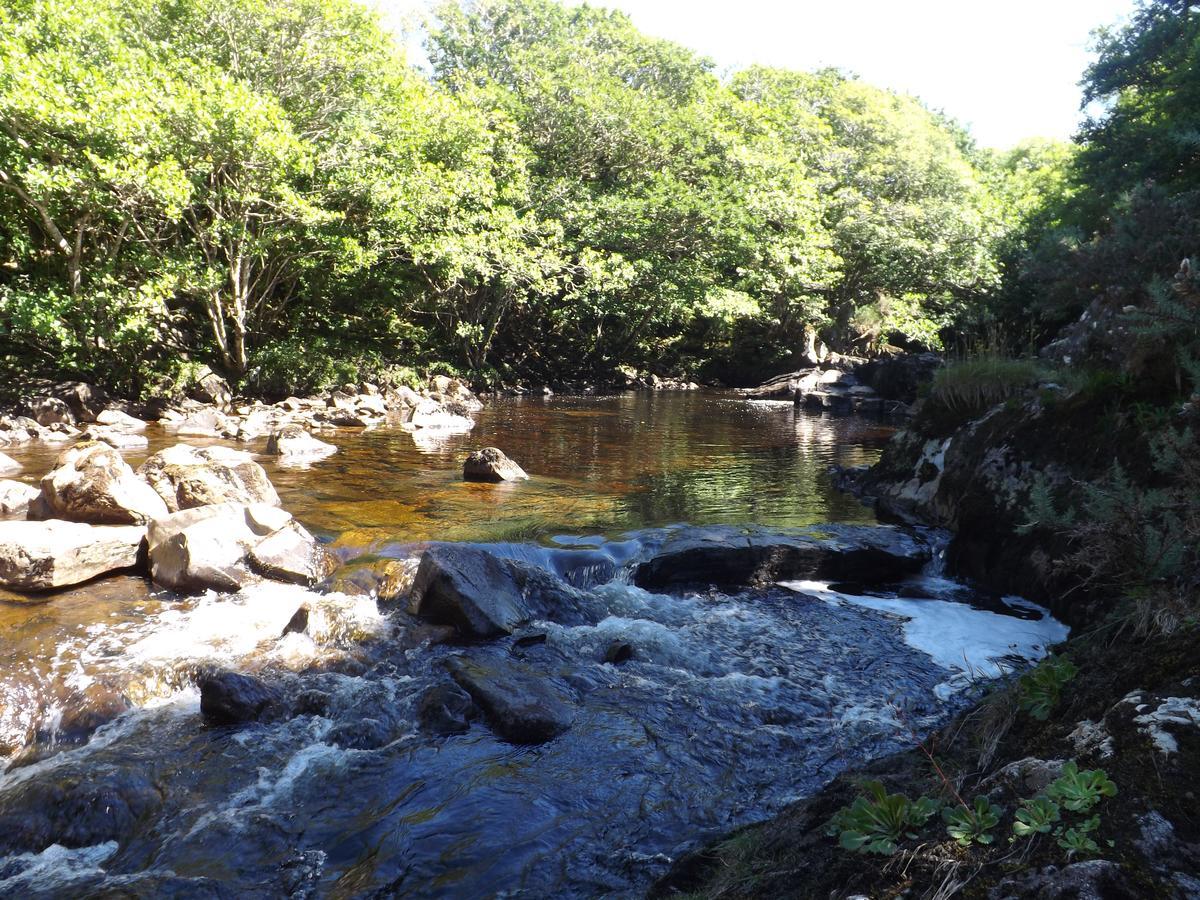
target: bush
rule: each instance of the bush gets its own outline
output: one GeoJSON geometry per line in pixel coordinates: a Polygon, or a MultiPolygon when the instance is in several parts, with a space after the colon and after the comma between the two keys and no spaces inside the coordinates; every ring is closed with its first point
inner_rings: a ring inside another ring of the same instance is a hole
{"type": "MultiPolygon", "coordinates": [[[[414,368],[385,361],[379,353],[318,337],[292,336],[260,348],[254,355],[244,385],[252,391],[268,396],[308,395],[343,384],[370,381],[382,386],[418,388],[423,381],[414,368]]],[[[434,366],[440,370],[448,367],[434,366]]]]}

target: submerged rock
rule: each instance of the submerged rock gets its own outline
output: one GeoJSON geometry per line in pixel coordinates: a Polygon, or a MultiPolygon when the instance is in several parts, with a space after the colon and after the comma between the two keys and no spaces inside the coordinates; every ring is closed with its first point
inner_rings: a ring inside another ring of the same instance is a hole
{"type": "Polygon", "coordinates": [[[83,443],[64,451],[58,458],[55,469],[42,478],[41,484],[43,504],[40,517],[101,524],[139,524],[167,514],[169,510],[161,497],[126,464],[115,449],[103,443],[83,443]]]}
{"type": "Polygon", "coordinates": [[[496,447],[489,447],[471,453],[464,462],[463,479],[469,481],[496,482],[526,480],[530,477],[520,466],[496,447]]]}
{"type": "Polygon", "coordinates": [[[463,733],[469,730],[471,721],[479,717],[479,710],[469,694],[455,683],[438,684],[427,690],[417,702],[417,717],[422,729],[429,733],[444,735],[463,733]]]}
{"type": "Polygon", "coordinates": [[[259,679],[248,675],[222,670],[203,673],[196,681],[201,694],[200,705],[201,711],[206,720],[213,724],[222,725],[240,724],[261,719],[279,701],[276,692],[259,679]]]}
{"type": "Polygon", "coordinates": [[[246,452],[220,446],[198,448],[182,443],[152,455],[137,471],[163,500],[169,513],[207,505],[226,503],[261,504],[278,505],[280,500],[264,469],[246,452]]]}
{"type": "Polygon", "coordinates": [[[792,533],[756,527],[712,526],[685,529],[667,536],[633,571],[634,584],[649,589],[688,585],[758,585],[796,578],[851,578],[862,583],[892,581],[917,572],[931,558],[928,547],[903,531],[888,527],[830,525],[792,533]]]}
{"type": "Polygon", "coordinates": [[[0,521],[0,585],[17,590],[45,590],[81,583],[103,574],[136,566],[146,530],[136,526],[96,526],[60,520],[37,521],[0,521]]]}
{"type": "Polygon", "coordinates": [[[534,744],[546,742],[568,730],[574,722],[574,709],[563,694],[549,684],[545,677],[517,664],[482,663],[455,656],[445,663],[451,676],[482,709],[489,727],[502,739],[519,744],[534,744]]]}

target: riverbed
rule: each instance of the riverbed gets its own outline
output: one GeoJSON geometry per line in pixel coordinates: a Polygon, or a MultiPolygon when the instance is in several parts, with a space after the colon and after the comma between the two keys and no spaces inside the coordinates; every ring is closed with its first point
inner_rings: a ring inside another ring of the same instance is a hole
{"type": "MultiPolygon", "coordinates": [[[[662,536],[709,524],[758,525],[784,532],[821,523],[875,525],[871,511],[833,488],[828,466],[871,464],[893,430],[880,420],[812,414],[723,394],[642,392],[598,397],[516,399],[490,403],[470,433],[342,430],[323,437],[339,446],[337,455],[293,469],[261,457],[287,508],[335,552],[343,567],[324,592],[276,584],[183,600],[129,576],[97,582],[30,603],[12,596],[0,603],[0,738],[8,768],[0,777],[0,826],[12,837],[0,866],[0,896],[79,895],[108,890],[135,896],[623,896],[639,894],[684,848],[777,811],[851,765],[904,746],[962,706],[981,683],[1040,655],[1067,630],[1018,598],[984,597],[940,575],[937,534],[920,535],[934,550],[928,571],[888,585],[797,581],[734,591],[701,585],[660,594],[632,585],[626,564],[662,536]],[[427,643],[417,622],[359,589],[382,562],[412,560],[432,541],[468,542],[565,577],[594,613],[584,622],[539,621],[514,638],[462,646],[427,643]],[[478,664],[520,666],[571,698],[576,716],[569,731],[538,747],[507,744],[479,722],[462,734],[434,735],[419,726],[418,698],[446,680],[445,660],[465,656],[478,664]],[[272,679],[301,701],[287,718],[235,728],[207,726],[200,715],[194,674],[214,664],[272,679]],[[527,483],[491,485],[462,482],[461,463],[469,449],[500,446],[533,476],[527,483]],[[63,805],[80,807],[79,828],[62,830],[63,805]],[[300,606],[308,608],[307,628],[283,634],[300,606]],[[604,656],[616,644],[628,645],[632,657],[615,663],[604,656]]],[[[55,450],[12,451],[31,480],[51,467],[55,450]]],[[[125,456],[133,464],[177,439],[152,426],[148,451],[125,456]]]]}

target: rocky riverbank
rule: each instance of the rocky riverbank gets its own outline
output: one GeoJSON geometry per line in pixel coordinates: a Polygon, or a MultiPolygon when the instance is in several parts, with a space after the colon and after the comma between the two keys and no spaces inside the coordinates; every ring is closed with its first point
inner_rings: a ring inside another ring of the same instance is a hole
{"type": "Polygon", "coordinates": [[[748,828],[681,859],[653,893],[705,897],[830,897],[1127,898],[1200,896],[1200,821],[1194,800],[1200,785],[1200,635],[1194,611],[1195,576],[1143,573],[1141,587],[1121,573],[1157,560],[1186,560],[1191,482],[1175,487],[1192,470],[1186,452],[1198,405],[1195,400],[1153,412],[1155,395],[1135,381],[1102,372],[1073,373],[1014,363],[1023,380],[993,403],[973,384],[955,394],[949,382],[923,402],[874,467],[838,473],[842,484],[875,506],[881,518],[943,527],[953,535],[945,551],[947,571],[983,587],[1037,598],[1074,627],[1077,636],[1056,649],[1056,658],[994,690],[958,720],[906,751],[844,775],[779,817],[748,828]],[[1078,788],[1087,798],[1063,799],[1078,788]]]}

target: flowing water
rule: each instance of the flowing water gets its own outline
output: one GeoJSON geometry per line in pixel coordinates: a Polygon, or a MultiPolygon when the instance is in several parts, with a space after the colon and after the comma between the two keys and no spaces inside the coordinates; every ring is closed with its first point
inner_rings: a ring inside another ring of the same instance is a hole
{"type": "MultiPolygon", "coordinates": [[[[301,469],[262,460],[288,507],[346,564],[331,594],[268,584],[237,594],[178,599],[129,576],[106,580],[42,599],[0,598],[0,752],[9,759],[0,790],[0,896],[626,896],[639,894],[682,849],[780,809],[858,761],[901,747],[963,705],[975,682],[1041,653],[1066,630],[1027,603],[980,596],[931,572],[902,584],[878,586],[792,582],[754,591],[652,593],[630,585],[626,565],[644,546],[648,529],[712,523],[753,523],[785,529],[820,522],[873,524],[870,511],[831,488],[828,466],[871,463],[891,432],[868,419],[816,416],[718,394],[642,394],[493,403],[470,434],[415,435],[393,428],[335,434],[340,453],[301,469]],[[432,541],[469,541],[567,576],[587,596],[587,623],[537,622],[513,638],[465,647],[428,645],[419,623],[355,590],[355,575],[389,559],[409,560],[432,541]],[[446,679],[444,660],[456,656],[532,672],[572,699],[576,714],[570,731],[541,746],[508,745],[478,722],[465,734],[435,737],[418,727],[417,698],[446,679]],[[192,678],[212,664],[263,675],[293,699],[291,715],[234,729],[204,725],[192,678]],[[460,481],[463,454],[485,444],[501,446],[534,476],[527,484],[481,486],[460,481]],[[602,660],[615,640],[630,644],[634,658],[617,666],[602,660]],[[301,603],[310,609],[306,631],[282,635],[301,603]]],[[[12,452],[33,476],[51,467],[52,451],[12,452]]],[[[151,429],[151,452],[176,440],[151,429]]]]}

